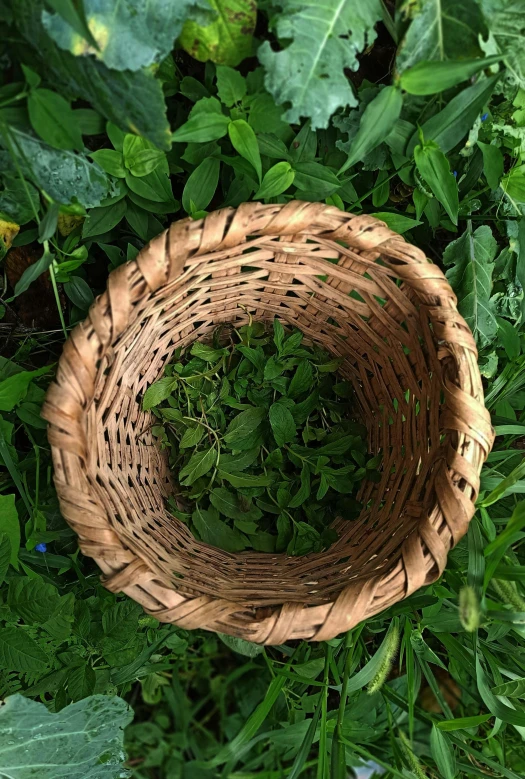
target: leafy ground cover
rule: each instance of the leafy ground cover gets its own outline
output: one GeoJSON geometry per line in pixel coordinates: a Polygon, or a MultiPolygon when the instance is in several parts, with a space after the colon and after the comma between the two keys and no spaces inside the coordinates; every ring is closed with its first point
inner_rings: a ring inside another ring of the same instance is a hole
{"type": "Polygon", "coordinates": [[[525,9],[521,0],[362,0],[263,0],[200,0],[112,3],[107,0],[1,0],[0,11],[0,253],[3,278],[0,314],[0,695],[8,701],[0,710],[0,772],[16,777],[133,776],[137,779],[273,779],[303,777],[340,779],[371,759],[385,777],[520,777],[525,773],[524,528],[525,355],[524,350],[525,219],[525,9]],[[108,272],[130,258],[170,220],[253,199],[281,203],[291,198],[324,201],[352,213],[374,213],[444,267],[478,343],[480,364],[497,439],[482,476],[477,514],[440,581],[338,639],[320,645],[300,643],[265,649],[224,637],[159,625],[133,602],[103,590],[95,566],[79,554],[74,536],[58,511],[44,424],[38,413],[65,336],[105,286],[108,272]],[[50,735],[28,751],[27,736],[50,735]],[[28,730],[17,731],[22,715],[28,730]]]}

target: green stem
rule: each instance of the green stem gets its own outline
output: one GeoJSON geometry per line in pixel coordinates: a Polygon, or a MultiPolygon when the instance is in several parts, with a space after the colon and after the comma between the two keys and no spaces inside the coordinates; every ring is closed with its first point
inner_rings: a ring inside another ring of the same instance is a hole
{"type": "Polygon", "coordinates": [[[55,299],[64,336],[67,340],[68,335],[66,326],[62,310],[60,298],[57,285],[53,263],[49,267],[49,271],[55,299]]]}

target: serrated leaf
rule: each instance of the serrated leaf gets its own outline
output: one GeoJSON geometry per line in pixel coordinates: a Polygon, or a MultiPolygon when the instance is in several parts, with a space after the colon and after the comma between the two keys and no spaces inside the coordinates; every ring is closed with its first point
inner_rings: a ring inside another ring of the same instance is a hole
{"type": "Polygon", "coordinates": [[[14,567],[18,569],[18,554],[20,546],[20,527],[17,509],[15,503],[16,496],[13,494],[8,495],[0,495],[0,534],[7,539],[10,550],[10,556],[9,560],[14,567]]]}
{"type": "Polygon", "coordinates": [[[156,406],[170,396],[177,380],[172,377],[163,377],[148,387],[143,398],[143,409],[148,410],[156,406]]]}
{"type": "Polygon", "coordinates": [[[235,67],[244,59],[252,54],[252,35],[255,28],[257,8],[253,0],[209,0],[209,4],[215,13],[215,18],[204,26],[196,21],[187,21],[179,38],[180,45],[193,57],[202,62],[209,60],[216,63],[235,67]]]}
{"type": "Polygon", "coordinates": [[[450,267],[446,275],[458,297],[458,309],[467,322],[480,346],[485,346],[492,342],[498,330],[498,324],[491,300],[492,286],[492,275],[497,245],[489,226],[482,225],[474,231],[469,227],[461,237],[447,246],[443,256],[443,263],[450,267]]]}
{"type": "MultiPolygon", "coordinates": [[[[36,642],[24,631],[19,628],[9,627],[0,629],[0,665],[5,670],[10,670],[25,673],[42,673],[45,669],[48,663],[47,656],[36,642]]],[[[3,710],[0,707],[0,716],[3,710]]]]}
{"type": "Polygon", "coordinates": [[[68,692],[73,701],[78,701],[91,695],[95,689],[96,677],[95,672],[89,663],[85,663],[70,670],[68,674],[68,692]]]}
{"type": "Polygon", "coordinates": [[[193,454],[189,461],[180,471],[178,475],[180,484],[187,486],[191,485],[200,477],[208,473],[217,461],[217,451],[213,448],[193,454]]]}
{"type": "Polygon", "coordinates": [[[10,580],[7,602],[13,612],[19,616],[28,624],[41,624],[45,622],[51,617],[58,605],[59,601],[58,591],[53,585],[45,583],[40,577],[30,578],[24,577],[10,580]]]}
{"type": "Polygon", "coordinates": [[[184,433],[180,441],[179,446],[182,449],[196,446],[201,440],[205,433],[205,429],[201,424],[197,424],[193,427],[188,427],[184,433]]]}
{"type": "Polygon", "coordinates": [[[135,71],[161,61],[171,52],[175,39],[179,36],[185,21],[195,15],[203,21],[211,17],[208,5],[201,0],[158,0],[154,3],[144,3],[139,0],[128,0],[124,3],[115,3],[111,0],[84,0],[83,6],[89,30],[98,47],[77,32],[63,16],[43,11],[42,22],[48,34],[59,46],[77,56],[94,56],[111,69],[135,71]]]}
{"type": "Polygon", "coordinates": [[[277,402],[272,404],[269,411],[269,418],[275,440],[278,447],[280,447],[294,439],[297,431],[294,419],[289,409],[282,403],[277,402]]]}
{"type": "Polygon", "coordinates": [[[65,707],[59,713],[53,713],[44,705],[18,694],[8,697],[0,708],[0,764],[4,773],[13,779],[23,779],[38,775],[39,779],[120,779],[131,775],[123,766],[123,733],[133,716],[132,710],[122,699],[115,696],[96,695],[65,707]]]}
{"type": "Polygon", "coordinates": [[[109,638],[115,639],[122,643],[128,640],[135,632],[137,628],[138,617],[142,613],[140,605],[129,599],[126,599],[117,603],[102,614],[102,626],[105,636],[109,638]]]}
{"type": "Polygon", "coordinates": [[[259,427],[265,418],[267,413],[265,409],[261,407],[252,407],[241,412],[232,420],[228,426],[226,434],[224,437],[224,442],[235,444],[236,440],[241,439],[251,433],[259,427]]]}
{"type": "Polygon", "coordinates": [[[229,473],[236,473],[245,469],[252,465],[256,461],[260,451],[259,446],[234,455],[221,453],[219,461],[219,467],[220,469],[229,473]]]}
{"type": "Polygon", "coordinates": [[[259,60],[266,69],[265,85],[278,105],[287,104],[291,105],[282,117],[289,123],[298,123],[301,117],[311,117],[312,129],[327,127],[331,115],[340,107],[355,106],[357,102],[345,73],[345,67],[354,70],[358,67],[357,54],[373,42],[376,36],[374,26],[382,17],[381,6],[378,0],[363,3],[358,0],[328,0],[320,6],[315,0],[291,0],[286,3],[284,12],[277,16],[275,27],[278,39],[292,42],[281,51],[274,51],[268,41],[264,42],[258,51],[259,60]]]}
{"type": "MultiPolygon", "coordinates": [[[[3,583],[11,560],[11,544],[8,535],[4,532],[0,532],[0,585],[3,583]]],[[[0,524],[3,524],[1,520],[0,524]]]]}
{"type": "Polygon", "coordinates": [[[311,363],[307,360],[302,360],[299,364],[292,378],[287,391],[287,396],[294,399],[308,391],[312,387],[313,372],[311,363]]]}

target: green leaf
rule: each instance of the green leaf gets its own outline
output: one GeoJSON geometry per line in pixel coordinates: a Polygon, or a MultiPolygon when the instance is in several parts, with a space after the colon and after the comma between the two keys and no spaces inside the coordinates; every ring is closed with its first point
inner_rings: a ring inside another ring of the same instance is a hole
{"type": "Polygon", "coordinates": [[[28,111],[32,127],[42,140],[52,146],[59,149],[71,149],[82,150],[83,143],[79,125],[69,103],[60,95],[48,89],[36,89],[31,91],[28,100],[28,111]]]}
{"type": "Polygon", "coordinates": [[[267,413],[265,409],[261,407],[251,407],[241,412],[235,416],[228,426],[227,431],[224,437],[224,442],[235,444],[236,440],[242,439],[260,426],[265,418],[267,413]]]}
{"type": "Polygon", "coordinates": [[[478,141],[476,145],[481,149],[483,157],[483,170],[489,186],[491,190],[496,190],[500,183],[504,170],[504,160],[503,155],[499,148],[493,144],[489,144],[478,141]]]}
{"type": "Polygon", "coordinates": [[[272,482],[273,478],[269,475],[252,475],[241,473],[232,473],[219,469],[218,473],[221,478],[229,482],[234,488],[253,487],[260,487],[269,486],[272,482]]]}
{"type": "Polygon", "coordinates": [[[254,198],[261,199],[265,199],[276,196],[283,193],[290,187],[294,180],[295,172],[289,162],[283,161],[274,165],[265,173],[259,190],[255,193],[254,198]]]}
{"type": "Polygon", "coordinates": [[[229,107],[233,106],[235,103],[239,103],[246,94],[247,89],[246,80],[239,72],[230,67],[223,65],[218,65],[216,69],[217,79],[217,87],[218,95],[222,103],[229,107]]]}
{"type": "Polygon", "coordinates": [[[28,624],[41,624],[47,621],[53,614],[59,604],[59,596],[56,587],[46,583],[39,577],[31,578],[21,577],[10,580],[7,602],[10,608],[28,624]]]}
{"type": "Polygon", "coordinates": [[[197,507],[192,516],[192,521],[198,532],[200,537],[203,542],[220,548],[229,552],[237,552],[242,551],[245,547],[245,543],[241,534],[236,530],[229,527],[224,521],[220,519],[217,510],[213,507],[207,510],[197,507]]]}
{"type": "Polygon", "coordinates": [[[0,211],[7,213],[17,224],[23,225],[35,218],[35,214],[38,214],[40,210],[40,200],[38,190],[28,181],[24,182],[20,179],[6,178],[5,179],[6,189],[0,192],[0,211]]]}
{"type": "MultiPolygon", "coordinates": [[[[24,631],[19,628],[12,627],[0,628],[0,662],[3,670],[35,674],[43,672],[48,664],[48,658],[38,644],[24,631]]],[[[5,709],[0,708],[0,718],[5,709]]],[[[4,763],[1,770],[6,770],[4,763]]]]}
{"type": "Polygon", "coordinates": [[[496,696],[513,697],[525,697],[525,678],[518,678],[496,686],[492,688],[491,692],[496,696]]]}
{"type": "Polygon", "coordinates": [[[294,184],[299,190],[303,190],[314,193],[317,198],[322,199],[328,197],[341,187],[341,183],[334,172],[326,166],[316,162],[298,162],[294,164],[295,175],[294,184]]]}
{"type": "Polygon", "coordinates": [[[69,282],[64,283],[63,288],[70,301],[82,311],[87,311],[94,300],[94,295],[91,289],[85,280],[79,276],[72,276],[69,282]]]}
{"type": "Polygon", "coordinates": [[[415,9],[414,18],[398,50],[396,65],[398,71],[403,72],[420,61],[474,58],[481,54],[478,38],[486,34],[484,20],[478,4],[475,0],[423,0],[415,9]]]}
{"type": "Polygon", "coordinates": [[[402,234],[421,224],[421,221],[408,217],[404,215],[390,212],[374,212],[376,213],[369,214],[386,223],[388,227],[399,234],[402,234]]]}
{"type": "Polygon", "coordinates": [[[434,760],[443,779],[454,779],[456,772],[456,764],[453,749],[448,737],[439,729],[433,724],[430,735],[430,741],[431,753],[434,760]]]}
{"type": "Polygon", "coordinates": [[[492,342],[498,330],[498,324],[490,297],[492,289],[492,275],[497,245],[489,226],[483,225],[473,231],[470,226],[461,237],[447,246],[443,256],[443,264],[450,267],[446,275],[458,297],[458,309],[471,329],[479,346],[485,346],[492,342]]]}
{"type": "Polygon", "coordinates": [[[73,701],[78,701],[89,696],[94,692],[96,681],[96,677],[95,672],[89,663],[85,663],[72,669],[68,673],[67,682],[68,692],[73,701]]]}
{"type": "Polygon", "coordinates": [[[39,225],[38,232],[38,239],[41,244],[53,237],[57,229],[58,223],[59,205],[55,203],[49,204],[49,206],[44,216],[39,225]]]}
{"type": "Polygon", "coordinates": [[[514,167],[501,179],[501,186],[505,194],[513,203],[517,205],[525,203],[525,163],[514,167]]]}
{"type": "Polygon", "coordinates": [[[187,142],[196,143],[203,143],[219,139],[227,134],[230,119],[222,113],[220,102],[215,98],[202,98],[195,105],[191,112],[187,122],[180,126],[172,135],[172,141],[179,143],[187,142]]]}
{"type": "Polygon", "coordinates": [[[261,183],[262,178],[262,164],[257,140],[254,131],[246,121],[239,119],[240,120],[231,121],[228,126],[228,133],[232,144],[236,151],[253,166],[261,183]]]}
{"type": "Polygon", "coordinates": [[[14,568],[18,570],[18,554],[20,546],[20,527],[18,513],[15,504],[16,495],[12,494],[9,495],[0,495],[0,533],[2,537],[7,539],[10,549],[10,561],[14,568]]]}
{"type": "Polygon", "coordinates": [[[39,779],[114,779],[130,776],[123,765],[124,754],[123,741],[124,729],[132,719],[133,713],[129,706],[118,696],[97,695],[69,705],[57,713],[53,713],[43,704],[17,694],[8,697],[0,709],[0,762],[3,772],[14,779],[23,779],[38,775],[39,779]]]}
{"type": "Polygon", "coordinates": [[[126,170],[124,165],[122,152],[111,149],[101,149],[95,152],[91,152],[89,156],[106,172],[118,178],[124,178],[126,174],[126,170]]]}
{"type": "Polygon", "coordinates": [[[179,38],[180,45],[193,57],[202,62],[209,60],[216,63],[235,67],[244,59],[252,54],[252,35],[255,28],[257,9],[256,4],[251,0],[208,0],[210,6],[216,13],[215,18],[204,26],[196,21],[187,21],[179,38]]]}
{"type": "Polygon", "coordinates": [[[387,138],[400,116],[403,100],[401,92],[398,88],[390,86],[382,89],[372,101],[368,103],[361,117],[358,131],[351,144],[347,159],[339,171],[339,175],[361,160],[387,138]]]}
{"type": "MultiPolygon", "coordinates": [[[[27,290],[33,281],[46,272],[52,263],[54,258],[50,251],[46,247],[41,258],[26,268],[15,286],[14,293],[15,298],[27,290]]],[[[0,399],[1,397],[1,387],[0,389],[0,399]]],[[[0,400],[0,409],[1,407],[1,398],[0,400]]]]}
{"type": "Polygon", "coordinates": [[[159,148],[169,149],[171,132],[166,117],[166,111],[161,81],[156,79],[152,70],[126,71],[111,70],[92,56],[76,56],[59,48],[45,30],[41,22],[43,7],[41,0],[17,0],[17,10],[15,22],[24,37],[37,52],[42,71],[47,74],[50,81],[64,88],[67,93],[84,100],[101,115],[123,129],[139,134],[151,141],[159,148]]]}
{"type": "Polygon", "coordinates": [[[400,78],[400,87],[412,95],[431,95],[448,89],[470,78],[480,71],[495,63],[502,58],[498,55],[482,59],[446,61],[421,61],[403,72],[400,78]]]}
{"type": "Polygon", "coordinates": [[[217,633],[219,637],[224,644],[233,651],[246,657],[252,658],[264,652],[264,647],[258,644],[235,637],[220,633],[217,633]]]}
{"type": "Polygon", "coordinates": [[[177,380],[172,377],[163,377],[148,387],[143,398],[143,410],[149,410],[158,405],[170,396],[177,380]]]}
{"type": "Polygon", "coordinates": [[[133,636],[137,629],[138,618],[142,613],[141,607],[129,598],[118,602],[102,614],[102,628],[106,637],[112,639],[117,639],[120,643],[124,643],[133,636]]]}
{"type": "Polygon", "coordinates": [[[437,144],[433,141],[426,141],[423,146],[417,146],[414,150],[415,161],[419,172],[432,191],[435,196],[444,207],[453,223],[457,225],[458,217],[459,201],[457,183],[450,169],[449,162],[437,144]]]}
{"type": "MultiPolygon", "coordinates": [[[[4,532],[0,532],[0,585],[2,585],[5,579],[6,574],[8,570],[12,555],[10,537],[4,532]]],[[[3,517],[0,521],[0,526],[4,525],[4,520],[3,517]]]]}
{"type": "Polygon", "coordinates": [[[358,0],[327,0],[321,6],[314,0],[294,0],[284,6],[284,12],[277,16],[275,28],[278,39],[292,42],[281,51],[274,51],[268,40],[258,50],[258,58],[266,70],[265,86],[278,105],[287,104],[291,106],[282,117],[289,123],[298,123],[301,117],[310,117],[312,129],[327,127],[331,115],[340,107],[357,104],[344,69],[356,70],[358,66],[357,54],[374,41],[375,37],[374,25],[383,17],[379,0],[373,0],[363,3],[358,0]]]}
{"type": "Polygon", "coordinates": [[[229,518],[236,520],[255,522],[262,517],[262,512],[257,507],[250,503],[245,506],[239,499],[237,495],[224,487],[217,487],[210,494],[210,500],[212,504],[220,513],[229,518]]]}
{"type": "Polygon", "coordinates": [[[313,382],[313,372],[311,363],[307,360],[302,360],[299,364],[292,378],[286,394],[290,398],[296,398],[302,394],[310,390],[313,382]]]}
{"type": "Polygon", "coordinates": [[[475,716],[458,718],[450,720],[442,720],[436,723],[437,728],[446,732],[476,727],[488,721],[493,716],[490,714],[483,714],[475,716]]]}
{"type": "Polygon", "coordinates": [[[308,465],[304,462],[301,472],[301,484],[299,489],[288,505],[291,508],[295,508],[300,506],[310,497],[310,470],[308,465]]]}
{"type": "Polygon", "coordinates": [[[179,480],[181,485],[191,485],[199,478],[209,472],[217,460],[217,451],[213,448],[193,454],[189,461],[179,472],[179,480]]]}
{"type": "Polygon", "coordinates": [[[84,156],[67,150],[55,149],[47,145],[42,141],[11,127],[10,132],[15,150],[19,157],[21,168],[34,183],[46,192],[56,203],[69,204],[74,197],[86,208],[98,206],[108,193],[111,183],[102,169],[95,163],[90,161],[84,156]]]}
{"type": "Polygon", "coordinates": [[[122,199],[112,205],[101,207],[91,209],[83,225],[82,233],[82,237],[85,238],[101,235],[108,232],[118,225],[126,213],[127,205],[126,200],[122,199]]]}
{"type": "Polygon", "coordinates": [[[289,409],[282,403],[276,402],[271,405],[269,412],[269,418],[275,440],[278,447],[282,446],[286,443],[293,441],[297,433],[295,421],[289,409]]]}
{"type": "Polygon", "coordinates": [[[197,0],[177,0],[176,4],[168,0],[158,0],[153,4],[132,0],[115,4],[106,0],[82,0],[89,30],[98,45],[97,49],[74,27],[62,15],[43,12],[42,21],[47,32],[59,46],[77,56],[93,55],[100,60],[110,69],[135,71],[161,61],[172,51],[174,42],[179,35],[186,19],[195,16],[202,19],[211,16],[206,4],[197,0]]]}
{"type": "Polygon", "coordinates": [[[483,14],[490,33],[490,41],[494,42],[498,49],[505,57],[508,77],[523,90],[525,86],[525,55],[522,43],[523,30],[525,29],[525,9],[520,0],[479,0],[479,5],[483,14]]]}
{"type": "MultiPolygon", "coordinates": [[[[489,99],[499,78],[498,73],[497,75],[484,79],[480,79],[472,86],[466,88],[448,102],[444,108],[421,125],[421,131],[425,140],[434,140],[444,153],[451,151],[468,133],[489,99]]],[[[407,157],[412,154],[418,141],[418,132],[415,132],[409,142],[406,151],[407,157]]]]}
{"type": "Polygon", "coordinates": [[[181,439],[179,444],[179,448],[182,449],[191,447],[195,447],[200,441],[205,434],[205,430],[204,426],[197,424],[193,427],[188,427],[185,432],[181,439]]]}
{"type": "Polygon", "coordinates": [[[187,213],[194,213],[203,210],[207,207],[214,196],[218,185],[220,166],[220,160],[213,157],[208,157],[200,163],[187,179],[182,195],[182,204],[187,213]]]}
{"type": "Polygon", "coordinates": [[[34,379],[48,372],[50,368],[46,366],[42,368],[32,371],[21,371],[12,375],[0,382],[0,411],[11,411],[19,402],[25,398],[30,384],[34,379]]]}
{"type": "Polygon", "coordinates": [[[221,452],[219,463],[219,468],[223,471],[230,473],[236,473],[245,469],[252,465],[256,461],[260,451],[259,446],[255,448],[246,450],[238,454],[225,454],[221,452]]]}

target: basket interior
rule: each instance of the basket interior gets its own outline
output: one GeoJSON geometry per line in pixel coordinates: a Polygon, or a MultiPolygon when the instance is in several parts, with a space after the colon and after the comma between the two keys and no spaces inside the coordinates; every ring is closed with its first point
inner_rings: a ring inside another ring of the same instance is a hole
{"type": "Polygon", "coordinates": [[[94,402],[88,412],[88,435],[98,443],[89,452],[88,478],[106,509],[110,521],[124,543],[181,593],[191,596],[208,595],[261,608],[295,600],[309,606],[329,602],[354,579],[388,570],[399,560],[402,543],[425,513],[435,506],[432,475],[442,441],[439,423],[443,366],[439,363],[429,319],[412,288],[399,284],[390,266],[385,266],[377,253],[361,253],[328,239],[304,236],[283,238],[259,236],[237,247],[190,259],[178,280],[144,297],[134,310],[131,322],[99,369],[94,402]],[[356,521],[333,517],[340,538],[325,552],[298,557],[249,552],[231,554],[198,542],[185,525],[166,511],[165,500],[171,489],[166,453],[160,452],[150,431],[153,415],[140,409],[144,390],[162,374],[176,347],[185,347],[198,339],[206,339],[220,322],[245,323],[249,311],[257,321],[278,318],[285,324],[298,327],[308,338],[344,360],[340,373],[354,385],[368,431],[370,452],[383,451],[382,479],[379,484],[366,483],[360,498],[366,507],[356,521]]]}

